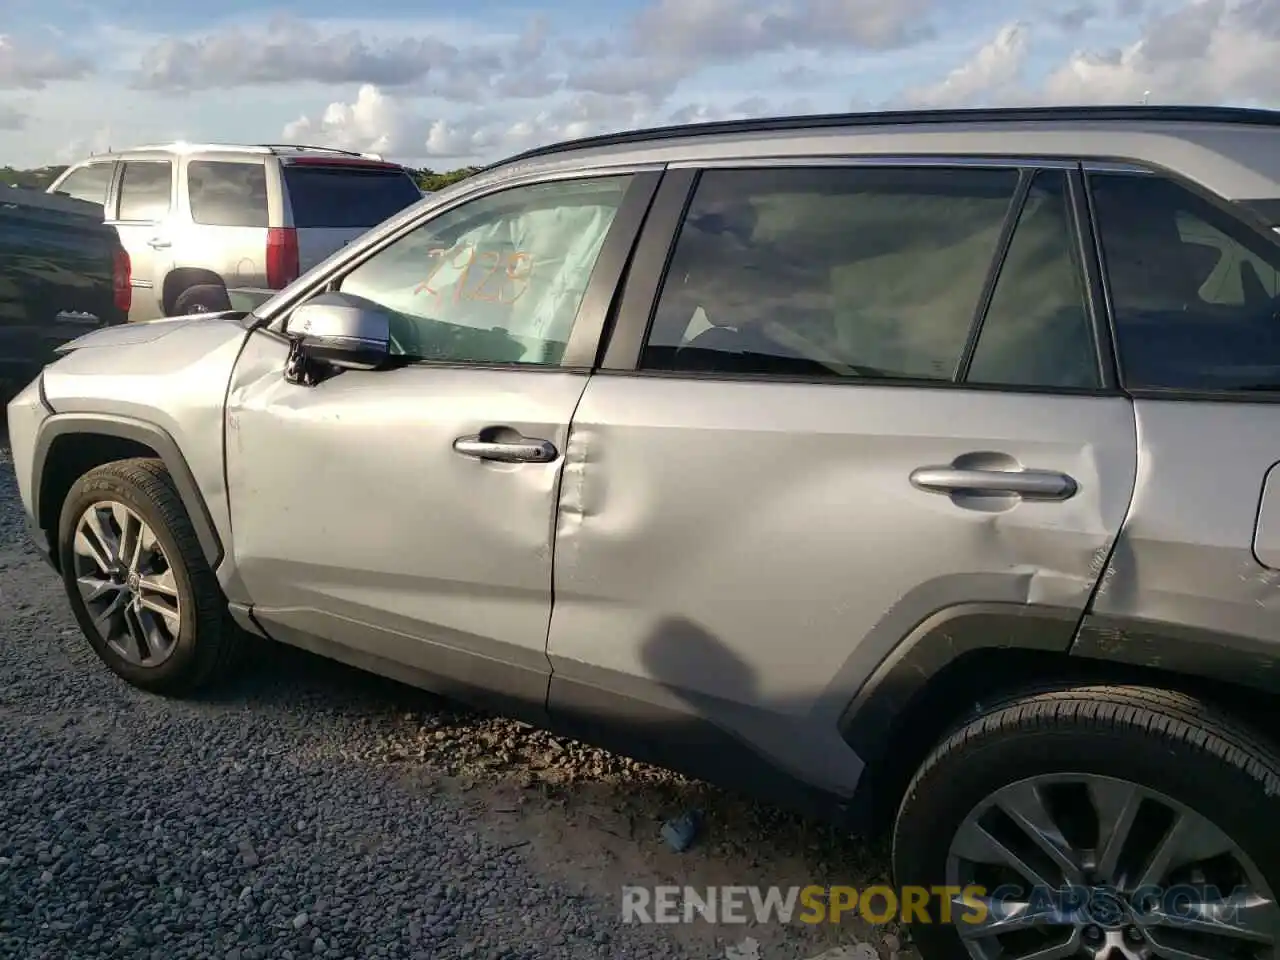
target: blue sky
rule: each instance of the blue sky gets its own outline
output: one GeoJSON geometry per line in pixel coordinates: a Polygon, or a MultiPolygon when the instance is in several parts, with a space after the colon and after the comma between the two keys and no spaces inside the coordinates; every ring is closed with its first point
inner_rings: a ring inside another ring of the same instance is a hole
{"type": "Polygon", "coordinates": [[[493,159],[530,145],[609,129],[758,114],[922,106],[1084,102],[1280,103],[1280,0],[860,0],[563,0],[555,5],[474,0],[464,5],[378,0],[355,4],[333,0],[222,0],[200,4],[169,0],[6,0],[0,27],[0,164],[32,165],[77,159],[91,151],[165,139],[316,142],[382,152],[397,159],[441,169],[493,159]]]}

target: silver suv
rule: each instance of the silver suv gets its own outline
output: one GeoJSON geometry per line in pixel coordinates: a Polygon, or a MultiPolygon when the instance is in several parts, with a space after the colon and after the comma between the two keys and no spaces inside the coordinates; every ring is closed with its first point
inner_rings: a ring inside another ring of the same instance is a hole
{"type": "Polygon", "coordinates": [[[1224,109],[1131,107],[940,112],[755,120],[612,135],[524,153],[422,201],[315,268],[255,311],[103,330],[77,340],[8,409],[14,464],[35,537],[61,575],[88,642],[115,673],[150,691],[189,692],[225,672],[248,636],[268,637],[454,696],[473,698],[573,735],[871,830],[890,827],[902,909],[926,958],[1276,957],[1280,934],[1280,775],[1275,698],[1280,681],[1280,113],[1224,109]]]}
{"type": "Polygon", "coordinates": [[[305,270],[378,223],[421,199],[421,193],[405,168],[369,154],[297,145],[241,145],[170,143],[98,155],[65,171],[48,189],[103,205],[107,221],[115,226],[131,259],[133,292],[130,321],[230,309],[229,288],[281,289],[305,270]]]}

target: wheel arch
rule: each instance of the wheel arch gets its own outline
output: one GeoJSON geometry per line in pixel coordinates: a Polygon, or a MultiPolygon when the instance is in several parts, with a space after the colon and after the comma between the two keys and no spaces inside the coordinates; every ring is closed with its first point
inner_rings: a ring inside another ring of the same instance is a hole
{"type": "MultiPolygon", "coordinates": [[[[76,480],[90,470],[109,462],[135,457],[159,458],[170,473],[195,530],[203,553],[211,568],[216,569],[223,556],[223,548],[202,493],[176,441],[161,427],[136,419],[107,414],[54,414],[43,424],[33,451],[32,511],[39,526],[54,544],[62,505],[76,480]]],[[[55,566],[59,564],[56,547],[52,552],[55,566]]]]}
{"type": "MultiPolygon", "coordinates": [[[[1100,683],[1148,685],[1197,696],[1280,742],[1280,721],[1275,712],[1275,694],[1280,692],[1280,646],[1271,669],[1261,669],[1257,652],[1246,652],[1217,634],[1202,630],[1196,643],[1183,631],[1170,626],[1165,633],[1199,649],[1199,658],[1188,657],[1160,666],[1115,654],[1124,647],[1116,645],[1110,655],[1093,646],[1081,647],[1076,640],[1089,637],[1091,618],[1064,609],[1009,604],[973,604],[944,610],[925,621],[882,663],[840,717],[840,734],[866,764],[853,805],[871,833],[883,836],[916,769],[950,730],[1012,695],[1045,688],[1100,683]]],[[[1142,635],[1148,644],[1161,634],[1155,626],[1144,623],[1142,635]]]]}
{"type": "Polygon", "coordinates": [[[170,317],[180,295],[191,287],[206,284],[227,287],[225,279],[215,272],[206,268],[190,267],[179,267],[170,271],[163,280],[162,295],[162,308],[165,315],[170,317]]]}

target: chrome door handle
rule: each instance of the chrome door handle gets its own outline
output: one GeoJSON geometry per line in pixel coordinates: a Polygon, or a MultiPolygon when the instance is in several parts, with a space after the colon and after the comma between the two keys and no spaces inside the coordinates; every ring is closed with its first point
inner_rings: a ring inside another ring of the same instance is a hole
{"type": "Polygon", "coordinates": [[[152,238],[147,241],[147,244],[153,249],[166,249],[171,247],[172,245],[171,241],[161,238],[152,238]]]}
{"type": "Polygon", "coordinates": [[[544,463],[554,461],[558,454],[554,445],[548,441],[536,439],[524,439],[509,441],[485,440],[478,436],[458,437],[453,444],[453,449],[461,455],[484,460],[511,463],[544,463]]]}
{"type": "Polygon", "coordinates": [[[1016,495],[1029,500],[1059,501],[1069,499],[1077,492],[1077,485],[1073,478],[1061,472],[1029,469],[1017,470],[994,470],[968,469],[941,466],[918,468],[911,473],[910,482],[921,491],[945,494],[1016,495]]]}

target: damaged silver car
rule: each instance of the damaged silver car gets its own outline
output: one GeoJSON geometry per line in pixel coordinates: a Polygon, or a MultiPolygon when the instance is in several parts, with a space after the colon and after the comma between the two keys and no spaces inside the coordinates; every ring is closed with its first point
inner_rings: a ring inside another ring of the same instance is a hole
{"type": "Polygon", "coordinates": [[[1280,661],[1280,113],[1230,109],[1123,107],[904,113],[749,120],[603,136],[528,152],[428,197],[319,264],[253,312],[170,319],[95,332],[75,341],[7,409],[16,470],[34,536],[60,575],[87,642],[126,681],[167,695],[191,691],[223,675],[252,635],[285,642],[864,829],[891,830],[897,884],[932,892],[906,916],[925,958],[1275,958],[1280,930],[1280,761],[1275,720],[1280,661]]]}

